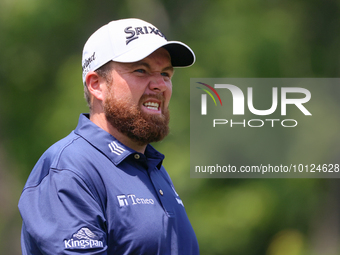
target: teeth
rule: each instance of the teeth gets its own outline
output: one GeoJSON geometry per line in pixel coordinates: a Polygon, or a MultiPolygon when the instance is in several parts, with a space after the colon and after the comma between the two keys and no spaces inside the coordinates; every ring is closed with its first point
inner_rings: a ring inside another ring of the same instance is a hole
{"type": "Polygon", "coordinates": [[[144,106],[150,109],[157,110],[158,110],[159,106],[159,104],[154,102],[147,102],[143,104],[145,105],[144,106]]]}

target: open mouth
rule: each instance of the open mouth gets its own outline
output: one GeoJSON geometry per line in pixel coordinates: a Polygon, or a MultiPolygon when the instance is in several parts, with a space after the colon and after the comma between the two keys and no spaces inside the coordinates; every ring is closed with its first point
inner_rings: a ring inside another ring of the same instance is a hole
{"type": "Polygon", "coordinates": [[[156,102],[152,102],[148,101],[149,102],[146,102],[142,105],[145,106],[147,108],[151,110],[157,110],[155,111],[159,110],[159,108],[160,104],[156,102]]]}

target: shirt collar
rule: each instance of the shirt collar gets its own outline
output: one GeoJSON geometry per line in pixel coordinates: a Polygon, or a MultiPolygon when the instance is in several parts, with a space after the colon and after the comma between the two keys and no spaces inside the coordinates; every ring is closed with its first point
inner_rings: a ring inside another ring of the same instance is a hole
{"type": "MultiPolygon", "coordinates": [[[[126,146],[120,142],[114,137],[110,134],[92,122],[89,118],[89,114],[80,114],[79,121],[75,131],[76,134],[82,137],[93,146],[99,150],[104,154],[116,165],[120,163],[130,155],[136,153],[136,151],[126,146]]],[[[158,168],[159,169],[164,158],[164,155],[160,153],[149,144],[148,144],[146,148],[145,154],[144,154],[146,158],[157,160],[159,161],[158,168]]]]}

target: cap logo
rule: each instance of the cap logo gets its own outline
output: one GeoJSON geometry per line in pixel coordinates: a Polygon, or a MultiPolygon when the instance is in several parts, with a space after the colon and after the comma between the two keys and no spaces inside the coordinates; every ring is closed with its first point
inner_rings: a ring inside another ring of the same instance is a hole
{"type": "Polygon", "coordinates": [[[152,34],[154,34],[164,38],[165,40],[166,38],[163,33],[162,33],[155,27],[148,26],[139,27],[135,27],[129,26],[124,29],[124,31],[126,34],[130,34],[130,35],[126,37],[126,45],[127,45],[132,41],[139,38],[139,35],[152,34]]]}
{"type": "Polygon", "coordinates": [[[85,59],[84,63],[82,67],[83,72],[85,71],[88,66],[89,66],[91,62],[95,60],[95,51],[92,56],[86,59],[85,59]]]}

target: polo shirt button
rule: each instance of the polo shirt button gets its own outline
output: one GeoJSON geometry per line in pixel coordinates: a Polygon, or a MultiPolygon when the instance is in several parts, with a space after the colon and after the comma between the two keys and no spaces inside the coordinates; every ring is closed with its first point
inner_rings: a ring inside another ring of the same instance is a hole
{"type": "Polygon", "coordinates": [[[164,194],[162,190],[160,188],[159,192],[161,196],[162,195],[163,197],[163,193],[164,194]]]}
{"type": "Polygon", "coordinates": [[[139,154],[135,154],[134,157],[134,158],[138,160],[139,158],[140,160],[140,155],[139,154]]]}

